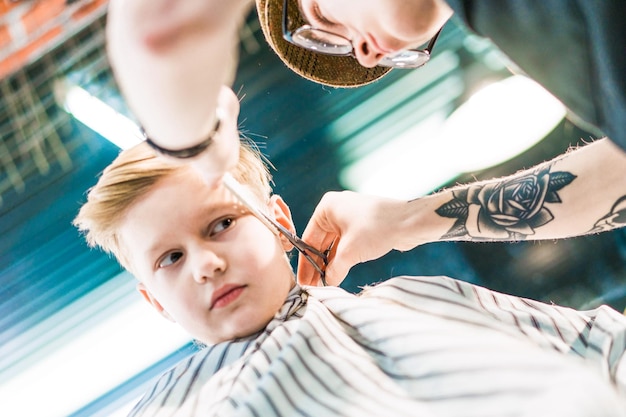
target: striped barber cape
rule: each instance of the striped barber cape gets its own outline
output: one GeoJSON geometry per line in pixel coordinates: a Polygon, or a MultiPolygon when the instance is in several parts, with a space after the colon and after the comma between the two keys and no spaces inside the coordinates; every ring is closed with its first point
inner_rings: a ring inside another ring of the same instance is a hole
{"type": "Polygon", "coordinates": [[[189,357],[161,376],[130,413],[131,417],[270,416],[569,416],[626,416],[626,369],[624,355],[626,347],[626,318],[606,305],[592,311],[582,312],[502,294],[446,277],[399,277],[365,289],[358,296],[335,287],[295,287],[278,313],[262,332],[249,338],[210,346],[189,357]]]}

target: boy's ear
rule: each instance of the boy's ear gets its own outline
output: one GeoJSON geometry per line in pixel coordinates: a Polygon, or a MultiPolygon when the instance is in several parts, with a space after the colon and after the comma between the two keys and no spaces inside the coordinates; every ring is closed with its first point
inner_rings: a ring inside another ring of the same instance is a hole
{"type": "MultiPolygon", "coordinates": [[[[275,220],[284,227],[291,232],[295,234],[295,228],[289,207],[282,198],[278,195],[271,195],[270,200],[269,207],[274,216],[275,220]]],[[[293,249],[293,245],[281,234],[279,236],[283,245],[284,251],[289,251],[293,249]]]]}
{"type": "Polygon", "coordinates": [[[169,314],[161,305],[142,282],[138,282],[136,286],[137,290],[149,304],[157,310],[157,312],[170,321],[175,322],[175,321],[169,314]]]}

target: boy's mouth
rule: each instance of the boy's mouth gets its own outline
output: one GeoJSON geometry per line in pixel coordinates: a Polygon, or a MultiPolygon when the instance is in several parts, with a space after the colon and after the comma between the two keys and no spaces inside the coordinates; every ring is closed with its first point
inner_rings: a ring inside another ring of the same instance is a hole
{"type": "Polygon", "coordinates": [[[225,307],[236,300],[246,287],[245,285],[226,284],[214,291],[213,296],[212,294],[209,310],[217,309],[225,307]]]}

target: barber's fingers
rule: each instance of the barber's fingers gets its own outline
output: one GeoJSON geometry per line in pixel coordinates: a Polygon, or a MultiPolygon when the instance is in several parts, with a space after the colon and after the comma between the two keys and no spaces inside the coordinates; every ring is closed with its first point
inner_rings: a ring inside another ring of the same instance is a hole
{"type": "MultiPolygon", "coordinates": [[[[310,221],[305,230],[307,237],[302,239],[308,244],[322,252],[329,247],[335,238],[335,236],[322,230],[316,222],[314,216],[310,221]]],[[[299,283],[303,285],[321,285],[320,274],[310,262],[301,254],[299,253],[297,277],[299,283]]],[[[311,254],[318,266],[323,267],[325,262],[318,256],[311,254]]],[[[331,253],[327,254],[327,255],[330,260],[331,253]]]]}
{"type": "MultiPolygon", "coordinates": [[[[344,231],[342,225],[344,222],[340,220],[344,217],[341,211],[344,208],[341,203],[337,198],[340,193],[334,192],[328,192],[322,198],[318,204],[302,235],[303,240],[320,251],[324,251],[333,245],[331,252],[329,254],[329,263],[326,270],[326,278],[328,285],[336,285],[340,284],[350,268],[343,266],[343,261],[336,262],[337,256],[341,257],[342,240],[344,231]]],[[[308,285],[320,285],[320,280],[319,273],[308,262],[303,256],[300,256],[297,276],[299,284],[308,285]]]]}
{"type": "Polygon", "coordinates": [[[300,285],[306,285],[317,286],[321,285],[321,282],[319,274],[315,269],[301,253],[298,258],[297,280],[300,285]]]}
{"type": "MultiPolygon", "coordinates": [[[[326,270],[326,281],[328,285],[339,285],[343,280],[353,264],[350,254],[350,245],[345,245],[351,240],[350,231],[350,221],[346,222],[345,204],[342,199],[343,193],[329,192],[324,195],[315,210],[302,235],[303,241],[323,252],[330,248],[328,255],[328,264],[326,270]]],[[[321,285],[320,275],[315,269],[304,257],[300,255],[297,275],[299,283],[305,285],[321,285]]]]}
{"type": "MultiPolygon", "coordinates": [[[[315,247],[319,247],[322,252],[330,247],[330,249],[327,254],[328,263],[325,270],[325,278],[327,285],[339,286],[347,274],[351,266],[349,262],[345,262],[341,255],[342,241],[341,243],[340,238],[334,235],[328,235],[321,246],[315,244],[315,247]]],[[[300,253],[298,261],[298,267],[297,276],[298,282],[302,285],[306,285],[319,286],[323,284],[319,273],[307,259],[300,253]]],[[[322,267],[323,263],[318,257],[314,256],[314,259],[319,260],[318,265],[322,267]]]]}
{"type": "MultiPolygon", "coordinates": [[[[333,223],[332,216],[328,217],[333,207],[327,203],[326,194],[317,206],[302,235],[302,238],[306,243],[322,252],[329,248],[333,242],[338,243],[340,236],[339,230],[333,223]]],[[[299,283],[303,285],[316,285],[320,284],[320,275],[304,256],[300,255],[299,258],[297,276],[299,283]]]]}
{"type": "Polygon", "coordinates": [[[238,127],[239,101],[235,93],[228,86],[222,86],[218,97],[216,115],[219,119],[219,129],[215,132],[212,142],[207,149],[200,154],[189,161],[193,167],[203,179],[208,186],[215,187],[221,183],[221,179],[225,173],[230,171],[238,164],[240,149],[240,141],[238,127]]]}
{"type": "Polygon", "coordinates": [[[348,274],[350,270],[357,262],[355,262],[350,251],[350,245],[345,244],[350,239],[343,239],[339,237],[336,237],[331,250],[328,256],[328,264],[326,269],[325,278],[328,285],[339,286],[348,274]]]}
{"type": "MultiPolygon", "coordinates": [[[[345,277],[353,266],[360,263],[379,258],[395,247],[397,238],[395,233],[389,233],[401,223],[396,213],[403,214],[397,207],[404,208],[405,202],[360,194],[348,191],[341,192],[329,192],[324,195],[315,210],[302,236],[307,243],[323,251],[331,242],[335,242],[335,251],[331,255],[327,269],[327,280],[329,284],[338,285],[345,277]]],[[[313,269],[301,262],[298,274],[299,283],[316,285],[320,279],[315,274],[313,269]]]]}

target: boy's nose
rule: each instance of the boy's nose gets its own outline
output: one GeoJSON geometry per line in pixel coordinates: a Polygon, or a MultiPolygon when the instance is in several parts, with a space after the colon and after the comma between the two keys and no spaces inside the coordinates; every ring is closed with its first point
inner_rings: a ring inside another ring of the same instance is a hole
{"type": "Polygon", "coordinates": [[[219,276],[225,272],[227,267],[225,259],[212,251],[205,250],[200,253],[194,263],[193,278],[198,284],[204,284],[209,280],[219,276]]]}
{"type": "Polygon", "coordinates": [[[372,68],[378,65],[380,61],[384,58],[384,54],[376,50],[362,37],[357,38],[353,39],[353,52],[356,58],[363,67],[372,68]]]}

